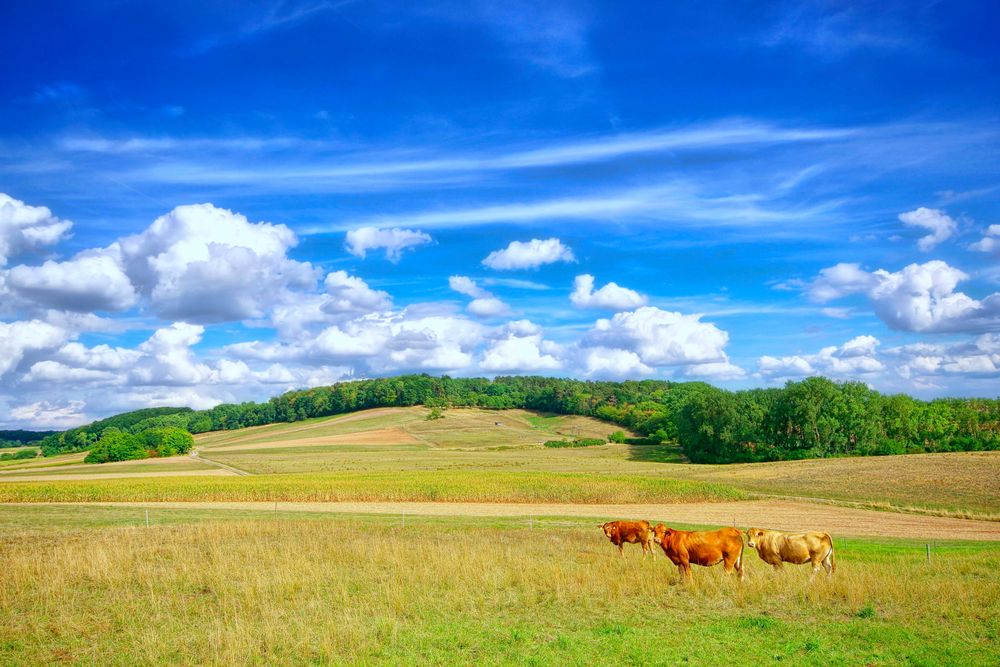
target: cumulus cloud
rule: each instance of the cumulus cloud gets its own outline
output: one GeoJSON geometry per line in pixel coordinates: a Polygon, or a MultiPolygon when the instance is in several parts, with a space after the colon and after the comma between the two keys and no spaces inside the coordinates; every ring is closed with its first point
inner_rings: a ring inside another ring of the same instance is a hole
{"type": "Polygon", "coordinates": [[[806,286],[806,293],[812,301],[822,303],[841,298],[848,295],[865,292],[878,283],[877,279],[870,273],[864,270],[856,263],[839,263],[834,266],[822,269],[814,280],[806,286]]]}
{"type": "Polygon", "coordinates": [[[261,317],[272,305],[288,298],[290,290],[313,288],[318,274],[310,264],[289,259],[286,252],[297,244],[297,237],[288,227],[263,222],[251,223],[245,216],[207,204],[178,206],[158,219],[142,233],[123,238],[108,250],[119,252],[126,272],[135,287],[148,297],[151,307],[162,319],[209,323],[261,317]]]}
{"type": "Polygon", "coordinates": [[[611,348],[601,346],[584,348],[582,358],[584,375],[588,377],[613,378],[626,378],[654,373],[654,369],[644,364],[638,354],[630,350],[611,348]]]}
{"type": "Polygon", "coordinates": [[[535,239],[527,242],[513,241],[504,249],[491,252],[482,262],[485,266],[497,270],[509,270],[535,268],[548,264],[559,262],[572,262],[576,261],[574,253],[557,238],[550,238],[545,240],[535,239]]]}
{"type": "Polygon", "coordinates": [[[68,334],[64,329],[39,320],[28,320],[9,323],[0,322],[0,378],[17,368],[27,353],[38,351],[51,350],[59,347],[66,341],[68,334]]]}
{"type": "Polygon", "coordinates": [[[584,346],[629,350],[635,352],[643,363],[655,367],[712,363],[728,361],[724,349],[728,341],[728,334],[710,323],[700,322],[701,314],[687,315],[647,306],[630,312],[617,313],[610,319],[599,319],[584,339],[584,346]]]}
{"type": "Polygon", "coordinates": [[[571,302],[578,307],[585,308],[599,308],[620,311],[645,305],[647,301],[646,297],[633,290],[619,286],[614,282],[610,282],[594,292],[595,277],[588,274],[577,275],[574,281],[574,289],[570,296],[571,302]]]}
{"type": "Polygon", "coordinates": [[[478,317],[492,317],[505,316],[510,314],[509,306],[490,292],[482,288],[471,278],[456,275],[449,277],[449,287],[458,293],[473,297],[473,301],[468,304],[467,311],[478,317]]]}
{"type": "Polygon", "coordinates": [[[6,194],[0,192],[0,266],[5,265],[9,259],[23,252],[54,244],[64,237],[72,226],[72,222],[60,220],[46,207],[29,205],[6,194]]]}
{"type": "Polygon", "coordinates": [[[366,282],[359,278],[351,276],[344,271],[336,271],[328,274],[323,282],[328,298],[323,301],[321,308],[324,312],[335,314],[348,313],[364,313],[387,309],[391,306],[391,298],[387,292],[371,289],[366,282]]]}
{"type": "Polygon", "coordinates": [[[177,322],[168,327],[157,330],[148,340],[138,346],[138,350],[144,354],[129,372],[129,384],[144,385],[192,385],[209,382],[212,378],[212,369],[206,364],[197,361],[191,347],[200,342],[204,333],[204,326],[181,322],[177,322]]]}
{"type": "Polygon", "coordinates": [[[591,377],[624,378],[655,373],[659,370],[676,371],[688,376],[725,380],[736,379],[745,376],[744,370],[731,363],[724,349],[728,342],[728,334],[712,324],[703,322],[700,314],[686,315],[647,306],[634,311],[617,313],[611,319],[599,319],[577,344],[576,359],[584,376],[591,377]]]}
{"type": "Polygon", "coordinates": [[[484,370],[498,372],[534,372],[559,369],[562,365],[556,356],[560,351],[558,346],[543,339],[541,328],[526,319],[509,323],[501,330],[499,335],[485,351],[480,365],[484,370]]]}
{"type": "Polygon", "coordinates": [[[941,210],[922,207],[901,214],[897,217],[907,226],[916,227],[928,230],[929,234],[920,238],[917,244],[919,249],[923,251],[929,251],[945,240],[951,237],[957,229],[957,225],[955,221],[941,210]]]}
{"type": "Polygon", "coordinates": [[[1000,253],[1000,224],[993,224],[988,227],[985,232],[983,238],[979,241],[970,245],[969,249],[980,252],[995,253],[1000,253]]]}
{"type": "Polygon", "coordinates": [[[899,375],[909,380],[925,383],[934,377],[961,376],[972,378],[993,378],[1000,377],[1000,334],[991,333],[981,335],[970,341],[956,343],[942,344],[917,343],[891,348],[885,352],[896,361],[899,375]]]}
{"type": "Polygon", "coordinates": [[[841,264],[822,270],[819,275],[805,290],[814,301],[824,302],[860,292],[867,296],[877,316],[893,329],[920,332],[975,332],[1000,328],[1000,294],[995,293],[981,300],[976,300],[961,292],[955,291],[959,283],[970,278],[964,272],[940,260],[934,260],[921,264],[911,264],[896,272],[880,269],[869,273],[855,264],[841,264]]]}
{"type": "Polygon", "coordinates": [[[743,368],[728,361],[698,364],[687,367],[683,373],[690,378],[700,378],[715,381],[730,381],[745,378],[747,373],[743,368]]]}
{"type": "Polygon", "coordinates": [[[369,251],[384,249],[386,259],[394,263],[399,261],[404,250],[426,244],[432,241],[431,237],[427,233],[417,230],[397,228],[382,229],[368,226],[346,232],[345,246],[349,253],[364,259],[369,251]]]}
{"type": "Polygon", "coordinates": [[[45,401],[38,401],[10,408],[9,415],[12,425],[18,425],[32,429],[53,429],[57,430],[71,428],[92,421],[83,411],[85,404],[82,400],[70,400],[64,403],[45,401]]]}
{"type": "Polygon", "coordinates": [[[886,366],[876,357],[876,349],[880,343],[875,337],[867,335],[860,335],[839,346],[830,346],[822,348],[818,353],[809,355],[794,355],[779,357],[764,355],[758,361],[758,371],[760,376],[772,379],[784,379],[818,374],[845,379],[861,378],[884,371],[886,366]]]}
{"type": "Polygon", "coordinates": [[[6,285],[12,293],[33,304],[54,309],[81,312],[126,310],[137,302],[137,294],[115,257],[108,254],[91,253],[82,254],[71,260],[63,262],[47,261],[40,266],[15,266],[6,274],[6,285]]]}
{"type": "Polygon", "coordinates": [[[451,289],[459,293],[475,298],[483,298],[491,296],[490,292],[482,288],[472,279],[465,276],[454,275],[449,277],[449,285],[451,289]]]}

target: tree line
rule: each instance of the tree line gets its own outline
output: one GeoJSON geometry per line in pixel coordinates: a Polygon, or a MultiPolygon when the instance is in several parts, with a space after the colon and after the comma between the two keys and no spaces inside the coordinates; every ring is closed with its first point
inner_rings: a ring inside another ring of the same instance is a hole
{"type": "Polygon", "coordinates": [[[644,436],[647,442],[678,442],[691,462],[729,463],[824,457],[1000,449],[1000,399],[941,399],[925,402],[902,394],[884,395],[858,382],[839,383],[817,376],[776,388],[728,391],[700,382],[641,381],[599,382],[528,376],[460,378],[408,375],[396,377],[343,382],[328,386],[288,392],[262,403],[224,404],[199,412],[184,408],[156,408],[127,413],[44,438],[40,444],[45,455],[94,447],[109,427],[137,437],[149,429],[178,428],[192,434],[320,417],[379,407],[424,405],[430,408],[473,407],[492,409],[521,408],[553,413],[592,416],[618,424],[644,436]]]}

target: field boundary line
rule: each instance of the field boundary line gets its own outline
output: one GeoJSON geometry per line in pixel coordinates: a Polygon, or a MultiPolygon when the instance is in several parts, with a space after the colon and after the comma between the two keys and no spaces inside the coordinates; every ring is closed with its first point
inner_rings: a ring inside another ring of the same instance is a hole
{"type": "Polygon", "coordinates": [[[241,469],[216,461],[202,457],[198,452],[197,448],[191,450],[190,455],[193,458],[197,460],[229,471],[240,476],[253,476],[251,472],[241,469]]]}
{"type": "Polygon", "coordinates": [[[885,503],[844,500],[818,497],[774,494],[759,492],[751,492],[758,497],[794,501],[810,502],[821,504],[893,513],[983,521],[1000,522],[1000,515],[990,514],[980,514],[969,512],[917,507],[906,507],[885,503]]]}

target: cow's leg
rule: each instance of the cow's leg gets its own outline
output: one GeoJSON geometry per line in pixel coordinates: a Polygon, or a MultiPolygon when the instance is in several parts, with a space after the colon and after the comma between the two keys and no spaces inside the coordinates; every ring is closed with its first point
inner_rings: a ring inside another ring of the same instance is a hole
{"type": "Polygon", "coordinates": [[[622,542],[618,544],[619,551],[622,558],[624,558],[624,542],[622,542]]]}
{"type": "Polygon", "coordinates": [[[826,571],[827,576],[830,576],[832,574],[833,566],[833,548],[831,547],[824,558],[822,564],[826,571]]]}
{"type": "Polygon", "coordinates": [[[781,571],[783,567],[783,565],[782,561],[771,562],[774,571],[781,571]]]}

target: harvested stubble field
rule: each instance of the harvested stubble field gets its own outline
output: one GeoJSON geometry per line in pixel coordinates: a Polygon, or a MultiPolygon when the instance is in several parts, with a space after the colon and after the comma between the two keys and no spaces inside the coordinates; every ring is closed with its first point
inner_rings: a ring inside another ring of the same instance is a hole
{"type": "Polygon", "coordinates": [[[748,552],[749,579],[741,585],[716,569],[696,569],[694,586],[679,584],[677,572],[662,556],[644,562],[633,547],[622,560],[595,527],[575,525],[534,528],[423,521],[405,528],[375,519],[296,520],[282,519],[185,523],[167,526],[54,529],[0,538],[0,558],[5,564],[0,611],[9,622],[0,625],[0,657],[8,664],[365,664],[462,663],[505,664],[672,664],[700,661],[705,653],[735,655],[748,662],[831,665],[996,664],[1000,620],[999,548],[972,543],[938,547],[930,564],[912,543],[855,541],[839,549],[837,575],[809,582],[802,567],[775,574],[748,552]]]}

